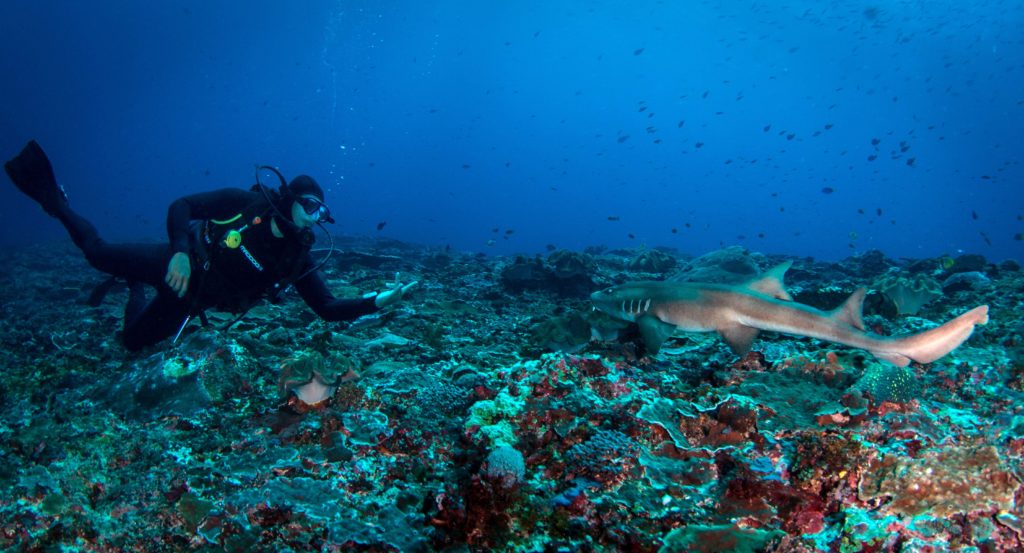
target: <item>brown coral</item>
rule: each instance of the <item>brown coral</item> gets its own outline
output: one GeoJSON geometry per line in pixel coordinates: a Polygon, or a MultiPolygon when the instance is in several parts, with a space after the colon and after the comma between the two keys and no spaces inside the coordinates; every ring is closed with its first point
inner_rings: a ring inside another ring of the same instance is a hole
{"type": "Polygon", "coordinates": [[[859,487],[861,499],[888,499],[887,509],[898,514],[914,516],[930,511],[932,516],[944,518],[957,513],[968,513],[976,511],[995,511],[1012,508],[1014,493],[1019,483],[1012,473],[1005,470],[995,448],[991,446],[969,447],[960,446],[928,451],[916,459],[908,459],[902,456],[888,455],[872,461],[865,471],[859,487]]]}

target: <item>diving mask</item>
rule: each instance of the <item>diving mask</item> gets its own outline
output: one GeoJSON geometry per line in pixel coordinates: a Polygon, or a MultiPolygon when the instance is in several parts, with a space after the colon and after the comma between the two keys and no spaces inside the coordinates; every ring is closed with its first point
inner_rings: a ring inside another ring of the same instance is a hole
{"type": "Polygon", "coordinates": [[[332,223],[335,221],[331,217],[330,211],[327,205],[318,198],[310,195],[298,196],[296,200],[305,212],[315,222],[323,222],[332,223]]]}

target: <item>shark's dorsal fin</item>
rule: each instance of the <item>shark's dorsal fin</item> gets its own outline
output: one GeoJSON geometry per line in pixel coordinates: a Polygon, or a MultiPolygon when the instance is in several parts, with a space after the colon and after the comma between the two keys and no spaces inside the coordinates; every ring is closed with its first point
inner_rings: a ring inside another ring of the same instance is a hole
{"type": "Polygon", "coordinates": [[[760,276],[744,284],[745,287],[774,298],[789,301],[793,299],[784,288],[784,274],[792,266],[792,261],[786,261],[773,267],[760,276]]]}
{"type": "Polygon", "coordinates": [[[728,327],[716,329],[720,335],[734,353],[741,356],[746,355],[751,349],[752,343],[759,333],[758,329],[743,325],[737,324],[728,327]]]}
{"type": "Polygon", "coordinates": [[[847,323],[860,330],[865,330],[865,326],[862,317],[863,304],[867,289],[861,286],[851,294],[843,304],[831,312],[834,319],[847,323]]]}
{"type": "Polygon", "coordinates": [[[662,321],[653,315],[642,315],[636,319],[642,339],[648,351],[653,354],[657,354],[662,345],[676,330],[676,326],[662,321]]]}

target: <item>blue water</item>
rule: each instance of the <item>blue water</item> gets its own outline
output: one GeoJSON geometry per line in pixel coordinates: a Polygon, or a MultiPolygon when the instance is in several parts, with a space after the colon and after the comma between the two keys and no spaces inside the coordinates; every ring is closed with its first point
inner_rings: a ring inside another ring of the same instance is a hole
{"type": "MultiPolygon", "coordinates": [[[[324,185],[337,218],[336,232],[371,235],[495,254],[544,251],[548,244],[566,248],[672,246],[694,255],[735,243],[763,252],[835,259],[869,249],[914,257],[975,252],[995,260],[1024,257],[1024,168],[1021,164],[1024,118],[1024,1],[847,2],[455,1],[169,2],[9,0],[0,9],[0,152],[6,160],[33,136],[45,147],[76,208],[112,239],[162,239],[166,206],[179,195],[218,187],[251,185],[254,164],[276,164],[288,175],[310,173],[324,185]]],[[[0,245],[64,240],[63,230],[14,189],[0,185],[0,245]]]]}

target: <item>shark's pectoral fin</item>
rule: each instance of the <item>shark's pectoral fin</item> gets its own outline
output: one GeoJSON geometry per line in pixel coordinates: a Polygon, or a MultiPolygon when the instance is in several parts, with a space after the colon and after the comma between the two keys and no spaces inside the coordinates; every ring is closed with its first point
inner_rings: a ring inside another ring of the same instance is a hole
{"type": "Polygon", "coordinates": [[[676,326],[662,321],[656,317],[651,315],[644,315],[636,319],[640,332],[640,334],[647,349],[651,353],[658,353],[662,345],[676,330],[676,326]]]}
{"type": "Polygon", "coordinates": [[[877,358],[891,363],[900,367],[904,367],[910,365],[911,359],[904,355],[895,352],[887,351],[870,351],[877,358]]]}
{"type": "Polygon", "coordinates": [[[751,327],[737,324],[729,327],[719,328],[718,332],[734,353],[738,355],[744,355],[750,351],[752,344],[758,333],[758,329],[751,327]]]}

